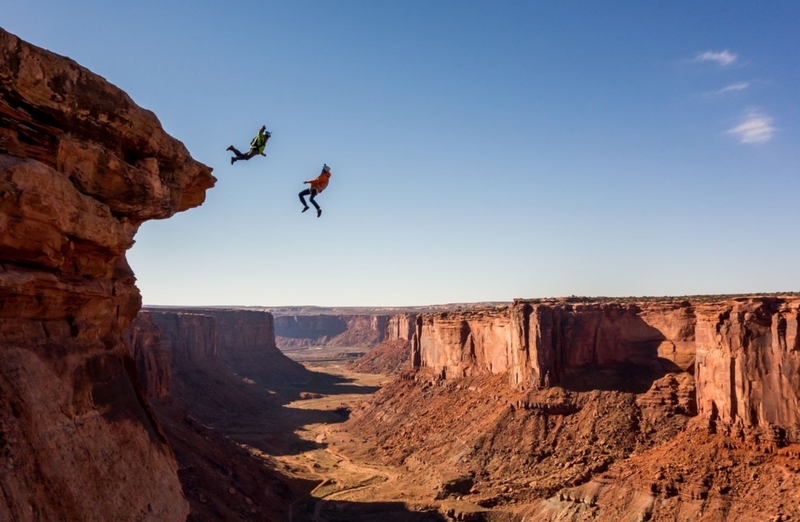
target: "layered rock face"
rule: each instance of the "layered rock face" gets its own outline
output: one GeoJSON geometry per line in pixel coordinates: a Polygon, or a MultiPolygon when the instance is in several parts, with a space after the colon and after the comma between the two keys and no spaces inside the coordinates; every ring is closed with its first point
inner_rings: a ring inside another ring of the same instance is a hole
{"type": "Polygon", "coordinates": [[[184,520],[188,511],[176,474],[176,463],[137,383],[135,366],[122,340],[122,333],[140,309],[141,300],[125,255],[140,224],[147,219],[161,219],[203,203],[206,189],[215,184],[209,168],[193,160],[183,145],[163,131],[155,115],[137,106],[124,92],[68,59],[35,47],[0,29],[0,305],[0,427],[2,444],[0,520],[184,520]]]}
{"type": "Polygon", "coordinates": [[[431,367],[444,378],[456,378],[487,373],[502,373],[509,370],[510,350],[513,342],[510,316],[505,308],[421,315],[417,320],[416,329],[412,344],[412,365],[417,366],[431,367]]]}
{"type": "Polygon", "coordinates": [[[537,385],[554,384],[588,367],[627,363],[650,367],[677,370],[686,369],[694,363],[694,328],[695,318],[692,305],[688,301],[648,304],[640,303],[549,303],[516,301],[510,311],[513,334],[508,350],[512,361],[511,384],[532,384],[537,385]]]}
{"type": "Polygon", "coordinates": [[[285,356],[276,346],[273,316],[270,312],[230,309],[199,308],[166,310],[159,308],[150,308],[140,313],[133,326],[137,326],[141,320],[152,322],[160,332],[158,347],[150,350],[161,350],[167,355],[166,362],[159,368],[138,365],[139,372],[147,372],[142,381],[150,382],[156,379],[159,374],[165,372],[174,374],[186,371],[192,372],[208,363],[216,364],[221,363],[239,375],[275,384],[281,382],[288,385],[294,379],[305,380],[309,377],[304,367],[285,356]]]}
{"type": "Polygon", "coordinates": [[[152,322],[156,325],[161,334],[161,347],[169,357],[169,363],[176,368],[181,368],[191,362],[218,359],[219,353],[217,324],[214,317],[200,313],[149,311],[140,313],[139,317],[150,317],[152,322]]]}
{"type": "Polygon", "coordinates": [[[274,325],[276,329],[276,336],[280,338],[285,338],[288,342],[291,340],[304,340],[309,343],[321,339],[326,340],[334,337],[346,331],[347,327],[346,321],[339,316],[333,315],[285,315],[276,317],[274,321],[274,325]]]}
{"type": "Polygon", "coordinates": [[[697,381],[697,410],[720,427],[759,439],[781,443],[800,441],[798,402],[800,394],[800,342],[797,335],[800,298],[747,297],[733,300],[619,301],[571,302],[516,300],[511,307],[438,314],[424,314],[418,318],[412,349],[412,361],[415,367],[430,367],[443,379],[509,371],[511,385],[539,387],[560,384],[587,371],[609,366],[630,365],[647,368],[657,374],[690,371],[697,381]]]}
{"type": "Polygon", "coordinates": [[[277,346],[283,349],[322,345],[340,347],[367,346],[378,344],[386,338],[390,316],[370,314],[348,315],[337,315],[319,314],[317,315],[282,315],[275,317],[275,331],[277,346]]]}
{"type": "Polygon", "coordinates": [[[235,371],[260,368],[274,364],[279,365],[286,357],[276,348],[272,315],[267,312],[240,310],[198,309],[183,309],[167,310],[154,308],[141,311],[126,334],[133,354],[162,352],[167,357],[158,359],[158,364],[149,365],[136,356],[137,366],[144,382],[149,383],[157,380],[162,373],[178,372],[196,369],[198,364],[221,361],[235,371]],[[149,326],[157,333],[145,336],[138,332],[149,331],[149,326]],[[273,358],[281,359],[280,363],[274,363],[273,358]],[[137,347],[136,342],[140,337],[141,341],[137,347]]]}
{"type": "Polygon", "coordinates": [[[623,363],[649,365],[671,363],[677,368],[685,369],[694,363],[694,312],[689,302],[659,303],[645,309],[634,303],[561,303],[553,301],[518,301],[510,307],[423,315],[418,319],[411,357],[417,367],[430,367],[445,377],[454,377],[510,371],[511,384],[543,386],[546,380],[553,384],[589,366],[623,363]]]}
{"type": "Polygon", "coordinates": [[[275,342],[275,329],[273,315],[267,312],[240,310],[223,311],[219,310],[210,310],[205,312],[214,317],[218,327],[221,358],[225,361],[238,365],[270,355],[280,355],[275,342]]]}
{"type": "Polygon", "coordinates": [[[128,347],[135,362],[140,382],[148,399],[155,399],[168,397],[170,392],[171,375],[170,370],[170,355],[162,346],[160,330],[153,321],[152,316],[147,312],[140,312],[125,332],[124,337],[125,342],[128,347]]]}
{"type": "Polygon", "coordinates": [[[386,327],[385,341],[390,341],[403,340],[410,341],[416,331],[416,322],[417,314],[397,314],[388,317],[386,327]]]}
{"type": "Polygon", "coordinates": [[[719,305],[706,305],[698,308],[697,335],[697,363],[695,374],[697,382],[699,412],[711,419],[713,428],[720,427],[729,433],[755,439],[754,442],[800,442],[800,340],[798,336],[798,323],[800,319],[800,300],[763,298],[759,299],[739,299],[719,305]]]}

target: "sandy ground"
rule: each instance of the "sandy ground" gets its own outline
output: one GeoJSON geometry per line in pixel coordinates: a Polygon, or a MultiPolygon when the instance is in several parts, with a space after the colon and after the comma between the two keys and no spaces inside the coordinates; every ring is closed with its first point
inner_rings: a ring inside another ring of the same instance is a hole
{"type": "MultiPolygon", "coordinates": [[[[342,422],[311,422],[301,426],[294,432],[297,437],[316,446],[306,451],[275,457],[295,477],[319,482],[308,496],[293,503],[291,521],[326,521],[395,520],[402,521],[445,520],[434,505],[418,500],[430,496],[430,489],[416,486],[413,481],[404,480],[404,472],[402,468],[368,461],[376,450],[349,436],[342,422]],[[351,458],[348,453],[357,453],[362,458],[351,458]],[[358,445],[359,452],[352,451],[358,445]]],[[[321,394],[312,392],[301,399],[283,405],[293,417],[306,412],[339,412],[348,411],[364,403],[372,395],[368,393],[321,394]]],[[[305,363],[309,370],[340,376],[348,381],[347,385],[351,390],[358,387],[373,390],[394,380],[394,376],[354,373],[345,368],[344,363],[316,364],[305,363]]]]}

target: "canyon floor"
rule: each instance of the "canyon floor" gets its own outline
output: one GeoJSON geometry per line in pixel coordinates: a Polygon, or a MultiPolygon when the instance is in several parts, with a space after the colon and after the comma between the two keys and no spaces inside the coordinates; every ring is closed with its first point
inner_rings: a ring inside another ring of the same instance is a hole
{"type": "Polygon", "coordinates": [[[267,520],[299,522],[423,521],[638,520],[778,521],[800,520],[800,448],[794,445],[778,449],[753,447],[709,429],[709,424],[686,409],[694,383],[690,374],[647,375],[640,372],[596,372],[564,387],[523,391],[506,385],[506,375],[492,375],[441,382],[423,371],[398,375],[364,374],[349,371],[346,358],[305,364],[305,379],[276,386],[232,374],[221,367],[182,371],[173,382],[173,398],[153,404],[181,464],[180,477],[192,508],[191,521],[230,520],[267,520]]]}
{"type": "MultiPolygon", "coordinates": [[[[400,467],[381,463],[370,457],[377,449],[371,444],[352,437],[344,422],[321,422],[311,417],[310,422],[296,432],[298,437],[317,446],[296,454],[281,456],[276,459],[289,472],[298,477],[319,482],[308,496],[295,502],[292,507],[291,521],[376,520],[396,520],[401,521],[444,520],[435,508],[425,500],[429,496],[424,488],[415,487],[414,480],[409,481],[400,467]]],[[[357,393],[338,394],[314,394],[285,405],[287,409],[311,412],[320,411],[329,412],[348,411],[363,404],[367,396],[357,393]]],[[[352,386],[361,386],[368,390],[384,385],[394,380],[393,376],[353,373],[341,364],[315,365],[306,365],[310,370],[332,374],[348,380],[352,386]]]]}

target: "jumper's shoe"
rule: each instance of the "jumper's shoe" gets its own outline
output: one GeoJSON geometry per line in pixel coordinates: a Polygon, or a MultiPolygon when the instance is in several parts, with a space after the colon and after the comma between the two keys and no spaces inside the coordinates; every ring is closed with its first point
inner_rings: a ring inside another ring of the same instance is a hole
{"type": "Polygon", "coordinates": [[[322,212],[321,208],[318,208],[317,211],[317,217],[320,217],[322,212]]]}
{"type": "Polygon", "coordinates": [[[233,157],[231,159],[231,165],[233,165],[235,163],[236,159],[237,158],[233,157]]]}
{"type": "Polygon", "coordinates": [[[233,145],[231,145],[225,149],[227,150],[225,151],[233,151],[234,148],[233,145]]]}
{"type": "Polygon", "coordinates": [[[306,206],[302,209],[301,213],[303,213],[307,211],[308,210],[310,209],[308,208],[310,207],[306,206]]]}

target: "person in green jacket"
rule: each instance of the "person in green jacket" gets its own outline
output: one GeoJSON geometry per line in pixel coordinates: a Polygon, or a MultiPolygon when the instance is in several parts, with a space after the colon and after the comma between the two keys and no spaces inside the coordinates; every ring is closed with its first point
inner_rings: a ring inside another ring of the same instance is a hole
{"type": "Polygon", "coordinates": [[[267,156],[264,153],[264,149],[268,140],[271,136],[271,132],[265,131],[266,127],[262,126],[259,130],[257,136],[253,138],[250,144],[250,148],[247,153],[243,154],[232,145],[229,146],[226,150],[231,151],[236,155],[231,158],[231,166],[238,160],[248,160],[256,155],[267,156]]]}

